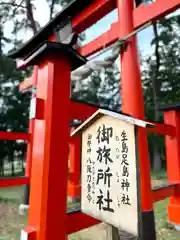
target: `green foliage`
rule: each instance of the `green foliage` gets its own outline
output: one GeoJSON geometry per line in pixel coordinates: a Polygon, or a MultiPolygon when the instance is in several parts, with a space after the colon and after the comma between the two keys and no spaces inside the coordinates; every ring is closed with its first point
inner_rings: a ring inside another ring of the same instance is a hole
{"type": "Polygon", "coordinates": [[[93,73],[86,81],[82,81],[82,86],[79,92],[74,92],[74,87],[72,93],[72,98],[80,101],[84,101],[87,103],[98,106],[118,111],[120,110],[120,86],[119,71],[118,69],[115,65],[113,68],[109,69],[101,69],[101,71],[94,71],[93,73]]]}
{"type": "MultiPolygon", "coordinates": [[[[31,31],[35,34],[40,28],[40,27],[39,23],[35,20],[33,13],[34,14],[35,7],[34,0],[18,1],[20,0],[6,0],[8,1],[4,1],[0,2],[0,18],[2,26],[6,26],[6,24],[11,24],[9,25],[10,27],[8,28],[12,29],[10,42],[17,48],[18,47],[22,44],[22,39],[19,39],[19,37],[23,32],[21,31],[26,30],[31,31]]],[[[9,39],[9,36],[3,36],[7,39],[9,39]]]]}
{"type": "MultiPolygon", "coordinates": [[[[158,40],[159,45],[160,65],[158,76],[156,80],[156,90],[158,105],[160,105],[177,102],[180,100],[180,78],[179,74],[180,54],[180,41],[179,43],[180,35],[179,27],[180,25],[180,16],[176,16],[169,19],[162,19],[158,24],[159,32],[158,37],[152,40],[152,46],[154,46],[158,40]]],[[[145,69],[143,73],[143,78],[144,94],[146,101],[148,110],[147,114],[152,112],[152,106],[152,82],[151,80],[156,67],[156,60],[153,56],[149,56],[146,60],[146,65],[145,69]]],[[[152,115],[150,113],[149,116],[151,119],[152,115]]],[[[161,118],[162,121],[162,115],[161,118]]]]}
{"type": "MultiPolygon", "coordinates": [[[[1,69],[0,76],[0,131],[23,132],[27,132],[28,128],[28,119],[29,99],[29,95],[24,95],[19,92],[18,86],[21,81],[27,76],[27,72],[21,71],[16,69],[15,63],[13,60],[9,59],[4,55],[0,55],[0,65],[1,69]]],[[[4,165],[4,160],[7,159],[7,161],[11,163],[12,167],[12,174],[14,174],[14,157],[17,156],[24,158],[26,150],[26,144],[21,141],[0,141],[0,175],[4,175],[3,167],[4,165]]]]}
{"type": "MultiPolygon", "coordinates": [[[[164,18],[156,23],[157,31],[155,31],[155,35],[152,41],[152,46],[154,49],[154,54],[143,59],[143,69],[142,76],[144,92],[144,96],[146,107],[146,115],[148,119],[156,121],[163,122],[163,112],[158,111],[158,107],[166,104],[180,102],[180,78],[179,74],[180,56],[180,41],[179,43],[180,35],[179,27],[180,25],[180,16],[174,16],[170,18],[164,18]]],[[[164,160],[165,158],[165,151],[164,138],[161,136],[152,135],[149,139],[150,152],[152,159],[154,154],[153,150],[156,144],[156,151],[158,147],[158,149],[161,159],[164,160]]]]}

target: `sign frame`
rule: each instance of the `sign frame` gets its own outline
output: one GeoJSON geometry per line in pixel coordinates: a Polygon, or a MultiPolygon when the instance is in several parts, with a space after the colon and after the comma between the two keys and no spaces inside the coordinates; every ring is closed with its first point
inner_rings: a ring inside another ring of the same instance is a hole
{"type": "MultiPolygon", "coordinates": [[[[140,190],[139,192],[140,186],[140,174],[139,161],[138,150],[137,152],[138,146],[138,142],[137,144],[138,139],[137,134],[138,134],[138,130],[135,124],[129,123],[132,127],[132,129],[131,133],[135,132],[134,133],[134,146],[133,146],[135,154],[134,163],[136,168],[135,172],[136,178],[136,195],[137,203],[136,201],[137,215],[137,239],[142,239],[140,238],[141,234],[141,217],[140,198],[140,190]]],[[[106,224],[110,225],[110,221],[106,221],[102,216],[102,218],[94,215],[92,211],[92,215],[88,210],[86,211],[85,209],[81,211],[83,212],[83,213],[95,218],[106,223],[106,224]]],[[[81,169],[85,168],[83,172],[84,172],[88,164],[85,163],[82,158],[84,157],[83,150],[83,145],[81,141],[81,169]],[[82,165],[86,164],[85,165],[85,166],[82,165]]],[[[85,182],[86,176],[84,180],[84,175],[81,170],[81,183],[85,182]]],[[[84,193],[84,188],[81,188],[81,194],[84,193]]],[[[122,191],[120,184],[119,186],[120,192],[122,191]]],[[[82,134],[82,141],[83,139],[83,132],[82,134]]],[[[90,184],[92,188],[92,181],[90,184]]],[[[84,135],[86,136],[87,133],[88,136],[88,132],[84,135]]],[[[88,202],[87,201],[85,205],[88,204],[88,202]]],[[[112,187],[110,191],[111,193],[112,189],[112,187]]],[[[113,123],[112,121],[112,127],[114,122],[113,123]]],[[[87,148],[84,145],[85,149],[87,148]]],[[[118,210],[118,207],[115,209],[118,210]]],[[[113,225],[114,224],[111,224],[115,227],[117,227],[113,225]]],[[[121,121],[122,123],[125,121],[121,121]]],[[[94,124],[96,125],[96,121],[94,124]]],[[[121,130],[121,126],[120,124],[120,128],[121,130]]],[[[92,165],[91,163],[91,167],[92,169],[92,165]]],[[[92,197],[92,193],[91,191],[91,195],[92,197]]],[[[94,195],[97,197],[96,195],[97,193],[94,195]]],[[[89,203],[91,205],[93,203],[89,203]]],[[[131,234],[129,233],[127,232],[127,234],[131,234]]],[[[82,198],[85,199],[85,197],[82,198]]],[[[103,115],[102,118],[103,120],[103,115]]],[[[97,173],[97,168],[96,171],[97,173]]],[[[115,172],[113,175],[114,176],[115,172]]]]}
{"type": "MultiPolygon", "coordinates": [[[[72,138],[75,135],[79,134],[83,135],[83,130],[88,128],[100,118],[107,115],[108,116],[113,118],[117,118],[123,122],[127,122],[133,126],[134,136],[134,144],[135,142],[134,149],[135,155],[136,175],[136,183],[137,209],[137,233],[136,238],[138,239],[142,239],[142,235],[143,229],[142,224],[142,211],[141,207],[140,186],[140,168],[139,163],[138,142],[138,129],[139,127],[144,128],[149,127],[154,127],[155,125],[148,122],[133,118],[124,114],[121,114],[107,110],[101,109],[99,109],[89,118],[71,133],[72,138]]],[[[102,221],[102,219],[99,218],[84,211],[83,212],[83,213],[88,215],[101,221],[102,221]]],[[[82,142],[83,138],[81,136],[81,171],[82,169],[82,142]]],[[[104,222],[110,225],[110,223],[105,221],[103,218],[103,222],[104,222]]],[[[81,184],[82,182],[82,170],[81,172],[81,184]]],[[[131,233],[125,232],[128,234],[132,235],[131,233]]],[[[122,231],[124,231],[123,228],[122,231]]]]}

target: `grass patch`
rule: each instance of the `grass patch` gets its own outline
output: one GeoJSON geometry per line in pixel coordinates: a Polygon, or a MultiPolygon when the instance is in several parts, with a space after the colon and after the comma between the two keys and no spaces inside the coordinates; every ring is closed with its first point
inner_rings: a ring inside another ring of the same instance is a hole
{"type": "Polygon", "coordinates": [[[163,169],[161,170],[153,170],[151,173],[151,178],[154,180],[167,180],[167,174],[165,170],[163,169]]]}
{"type": "Polygon", "coordinates": [[[19,240],[20,238],[20,232],[22,228],[24,228],[27,223],[27,217],[21,216],[19,216],[18,211],[18,204],[10,203],[0,203],[0,211],[1,215],[0,222],[0,233],[1,239],[14,240],[19,240]]]}
{"type": "Polygon", "coordinates": [[[179,240],[180,238],[180,232],[177,232],[170,223],[168,223],[167,213],[168,199],[165,199],[165,200],[155,203],[154,209],[155,209],[156,228],[157,234],[157,239],[160,240],[179,240]]]}
{"type": "Polygon", "coordinates": [[[10,202],[17,203],[17,204],[21,203],[23,197],[24,191],[24,187],[20,186],[22,187],[14,187],[4,188],[0,188],[0,202],[10,202]]]}
{"type": "MultiPolygon", "coordinates": [[[[170,223],[168,223],[167,211],[168,203],[169,199],[165,199],[161,201],[154,204],[154,209],[156,226],[157,238],[159,240],[179,240],[180,238],[180,232],[177,232],[170,223]]],[[[160,185],[166,183],[167,183],[167,174],[165,170],[161,170],[159,171],[153,171],[151,172],[152,186],[160,185]]]]}
{"type": "Polygon", "coordinates": [[[23,196],[24,192],[24,187],[19,187],[0,188],[0,212],[1,216],[0,221],[0,240],[19,240],[20,238],[20,231],[27,223],[27,217],[21,216],[19,216],[18,211],[19,204],[22,203],[23,196]]]}

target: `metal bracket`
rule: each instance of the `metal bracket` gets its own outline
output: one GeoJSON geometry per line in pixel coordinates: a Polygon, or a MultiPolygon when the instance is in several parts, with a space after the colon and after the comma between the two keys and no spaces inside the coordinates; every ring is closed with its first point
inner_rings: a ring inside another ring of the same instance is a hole
{"type": "Polygon", "coordinates": [[[60,25],[56,29],[56,40],[57,38],[56,42],[60,42],[64,44],[69,44],[67,45],[74,46],[76,44],[78,37],[78,35],[77,34],[73,32],[71,20],[69,19],[67,20],[60,25]]]}

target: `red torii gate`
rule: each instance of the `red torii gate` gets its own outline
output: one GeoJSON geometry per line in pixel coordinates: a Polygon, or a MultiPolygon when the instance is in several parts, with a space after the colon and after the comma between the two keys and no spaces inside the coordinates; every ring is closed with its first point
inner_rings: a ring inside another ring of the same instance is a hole
{"type": "MultiPolygon", "coordinates": [[[[36,86],[36,116],[31,120],[30,127],[30,132],[25,136],[14,135],[14,133],[4,133],[9,140],[22,138],[29,141],[28,164],[26,175],[30,178],[31,183],[30,205],[27,231],[29,239],[66,239],[66,234],[71,233],[98,223],[98,221],[79,212],[66,214],[66,199],[67,193],[68,163],[67,164],[68,153],[69,133],[70,135],[69,122],[70,119],[79,119],[84,120],[94,112],[97,108],[74,102],[69,99],[70,93],[70,79],[71,65],[68,55],[61,52],[57,55],[56,53],[50,52],[41,56],[40,60],[34,59],[39,49],[34,50],[42,41],[57,42],[56,35],[53,31],[55,26],[51,22],[37,35],[22,48],[17,52],[13,54],[14,58],[26,58],[24,62],[24,68],[28,65],[36,65],[34,72],[34,76],[20,86],[21,90],[36,86]],[[48,26],[51,26],[51,31],[47,33],[48,26]],[[61,157],[58,151],[61,149],[61,157]],[[29,53],[33,51],[33,56],[29,53]]],[[[179,110],[169,110],[165,114],[165,124],[156,124],[156,128],[151,130],[160,134],[166,135],[166,145],[168,174],[169,186],[157,190],[151,191],[150,173],[150,166],[148,156],[147,140],[145,130],[140,129],[138,135],[139,139],[141,200],[144,239],[155,239],[155,233],[153,207],[153,202],[158,201],[166,197],[172,196],[168,207],[169,221],[175,224],[180,224],[180,202],[179,198],[180,164],[180,153],[179,110]]],[[[119,21],[111,25],[111,29],[94,40],[79,49],[78,52],[84,56],[88,56],[115,42],[117,40],[129,34],[137,28],[150,21],[154,21],[180,7],[180,0],[173,0],[169,1],[159,0],[149,6],[141,5],[134,9],[133,6],[133,0],[117,0],[116,2],[111,0],[96,0],[94,1],[87,1],[87,5],[81,2],[82,8],[73,14],[71,8],[72,26],[74,32],[80,33],[112,10],[117,7],[119,16],[119,21]]],[[[126,51],[121,56],[121,65],[122,71],[121,75],[122,87],[122,111],[127,114],[140,119],[144,119],[144,107],[138,62],[136,42],[136,38],[132,37],[129,41],[126,51]]],[[[70,192],[76,196],[79,188],[79,176],[80,162],[78,150],[76,150],[78,158],[72,158],[74,169],[70,169],[75,175],[71,183],[70,192]]],[[[0,180],[0,187],[18,184],[27,184],[27,177],[14,180],[0,180]]],[[[80,149],[78,139],[75,144],[75,149],[80,149]]],[[[58,15],[55,20],[58,25],[58,15]]]]}

